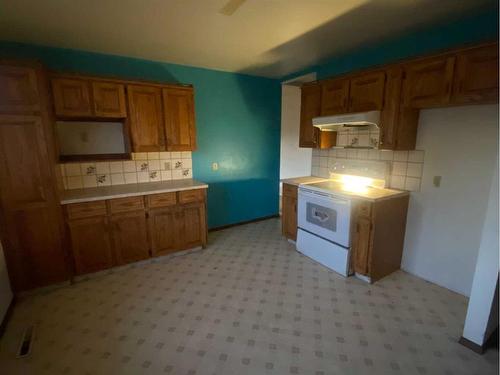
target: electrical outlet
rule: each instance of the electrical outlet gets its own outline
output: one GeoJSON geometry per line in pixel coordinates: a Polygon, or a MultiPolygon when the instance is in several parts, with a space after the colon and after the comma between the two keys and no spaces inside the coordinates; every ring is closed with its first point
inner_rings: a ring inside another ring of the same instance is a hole
{"type": "Polygon", "coordinates": [[[442,176],[434,176],[433,179],[433,185],[436,187],[440,187],[441,181],[442,176]]]}
{"type": "Polygon", "coordinates": [[[218,166],[219,167],[217,162],[213,162],[212,165],[212,169],[213,171],[217,171],[218,170],[218,166]]]}

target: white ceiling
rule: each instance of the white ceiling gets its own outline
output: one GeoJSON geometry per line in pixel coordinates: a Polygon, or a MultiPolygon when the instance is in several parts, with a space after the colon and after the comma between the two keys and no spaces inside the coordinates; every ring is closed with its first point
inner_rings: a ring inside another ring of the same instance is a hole
{"type": "Polygon", "coordinates": [[[453,18],[493,2],[489,0],[247,0],[231,17],[218,13],[229,0],[2,0],[0,7],[0,39],[113,54],[271,77],[281,77],[353,48],[378,41],[444,18],[453,18]]]}

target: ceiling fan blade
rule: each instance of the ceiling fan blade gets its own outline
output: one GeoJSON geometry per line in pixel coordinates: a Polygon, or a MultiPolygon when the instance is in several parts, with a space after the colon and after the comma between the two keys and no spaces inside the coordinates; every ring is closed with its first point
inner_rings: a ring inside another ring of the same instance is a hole
{"type": "Polygon", "coordinates": [[[224,15],[229,16],[233,15],[246,0],[229,0],[224,7],[222,7],[218,12],[224,15]]]}

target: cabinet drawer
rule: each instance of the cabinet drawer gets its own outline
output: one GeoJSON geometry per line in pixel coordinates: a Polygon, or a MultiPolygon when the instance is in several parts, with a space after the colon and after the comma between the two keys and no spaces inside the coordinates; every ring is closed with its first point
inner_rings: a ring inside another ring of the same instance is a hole
{"type": "Polygon", "coordinates": [[[297,198],[297,192],[298,190],[297,186],[288,184],[283,184],[283,196],[289,196],[287,197],[297,198]]]}
{"type": "Polygon", "coordinates": [[[369,202],[359,202],[358,207],[358,215],[361,216],[371,216],[372,206],[373,205],[369,202]]]}
{"type": "Polygon", "coordinates": [[[77,203],[67,205],[67,212],[69,220],[74,219],[83,218],[97,216],[102,216],[107,214],[106,206],[105,201],[97,201],[93,202],[77,203]]]}
{"type": "Polygon", "coordinates": [[[179,193],[179,203],[188,203],[192,202],[203,201],[204,199],[205,193],[203,189],[197,189],[193,190],[181,191],[179,193]]]}
{"type": "Polygon", "coordinates": [[[144,209],[144,200],[142,195],[137,197],[128,197],[124,198],[112,199],[107,202],[109,202],[110,212],[113,214],[117,213],[135,211],[144,209]]]}
{"type": "Polygon", "coordinates": [[[174,192],[168,192],[170,193],[165,193],[149,195],[147,197],[148,203],[148,207],[153,208],[166,207],[170,206],[175,205],[177,201],[176,198],[176,193],[174,192]]]}

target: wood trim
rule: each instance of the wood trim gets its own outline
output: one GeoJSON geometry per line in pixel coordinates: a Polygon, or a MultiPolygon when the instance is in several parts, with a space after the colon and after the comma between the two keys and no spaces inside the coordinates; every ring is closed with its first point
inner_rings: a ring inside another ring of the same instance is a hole
{"type": "Polygon", "coordinates": [[[121,83],[127,85],[140,85],[160,87],[168,87],[178,89],[192,89],[194,85],[190,84],[185,84],[168,82],[154,81],[150,81],[143,79],[126,78],[122,78],[114,76],[96,76],[83,74],[79,72],[67,72],[49,71],[49,75],[50,79],[55,78],[70,78],[88,80],[96,81],[100,82],[121,83]]]}
{"type": "Polygon", "coordinates": [[[101,161],[112,160],[132,160],[131,153],[125,153],[121,154],[100,154],[78,155],[59,155],[59,161],[62,162],[87,161],[93,161],[97,160],[101,161]]]}
{"type": "Polygon", "coordinates": [[[481,355],[484,354],[485,350],[485,345],[479,345],[472,341],[462,336],[461,336],[458,342],[462,345],[475,352],[476,353],[481,355]]]}
{"type": "Polygon", "coordinates": [[[281,216],[278,214],[274,214],[276,215],[271,215],[246,221],[243,221],[236,223],[220,226],[208,229],[209,232],[218,231],[226,229],[233,227],[252,223],[267,220],[273,218],[278,218],[281,216]]]}

